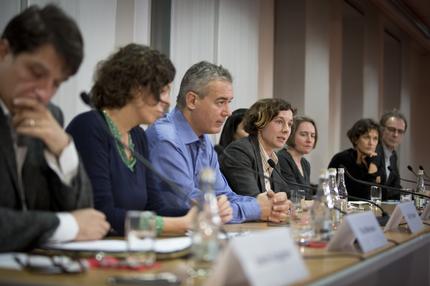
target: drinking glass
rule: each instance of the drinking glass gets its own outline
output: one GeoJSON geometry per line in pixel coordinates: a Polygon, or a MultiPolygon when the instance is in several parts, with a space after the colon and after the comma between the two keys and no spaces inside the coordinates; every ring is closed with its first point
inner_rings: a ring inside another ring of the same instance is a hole
{"type": "Polygon", "coordinates": [[[377,186],[371,186],[370,193],[370,197],[371,201],[372,201],[377,204],[380,205],[382,200],[382,195],[381,188],[377,186]]]}
{"type": "Polygon", "coordinates": [[[155,262],[156,258],[155,252],[156,226],[156,214],[151,211],[128,211],[126,217],[125,226],[127,245],[128,253],[128,257],[127,261],[132,265],[141,265],[150,266],[155,262]]]}
{"type": "Polygon", "coordinates": [[[303,199],[304,201],[306,197],[306,193],[305,190],[292,190],[291,193],[291,197],[290,199],[293,204],[295,212],[299,214],[302,210],[302,205],[303,199]]]}
{"type": "MultiPolygon", "coordinates": [[[[400,202],[403,202],[412,201],[412,194],[402,193],[400,193],[400,202]]],[[[407,188],[404,190],[411,192],[412,192],[412,189],[411,188],[407,188]]]]}

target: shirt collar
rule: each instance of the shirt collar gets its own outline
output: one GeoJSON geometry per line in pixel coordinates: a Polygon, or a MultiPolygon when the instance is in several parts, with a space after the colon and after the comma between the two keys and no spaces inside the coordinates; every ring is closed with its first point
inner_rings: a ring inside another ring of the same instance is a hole
{"type": "Polygon", "coordinates": [[[266,153],[266,152],[259,138],[258,139],[259,147],[261,156],[264,169],[268,169],[270,170],[273,168],[268,164],[267,160],[272,159],[275,163],[276,165],[278,162],[278,158],[275,152],[272,152],[270,155],[266,153]]]}
{"type": "Polygon", "coordinates": [[[386,158],[390,158],[393,153],[394,152],[389,149],[383,144],[382,144],[384,152],[385,159],[386,158]]]}
{"type": "Polygon", "coordinates": [[[186,144],[194,143],[195,142],[200,141],[200,138],[199,138],[191,127],[189,123],[184,116],[181,110],[180,111],[176,106],[172,112],[173,121],[174,121],[178,131],[180,131],[180,135],[182,139],[182,141],[186,144]]]}
{"type": "Polygon", "coordinates": [[[3,112],[6,117],[10,114],[10,112],[1,98],[0,99],[0,108],[1,108],[3,112]]]}

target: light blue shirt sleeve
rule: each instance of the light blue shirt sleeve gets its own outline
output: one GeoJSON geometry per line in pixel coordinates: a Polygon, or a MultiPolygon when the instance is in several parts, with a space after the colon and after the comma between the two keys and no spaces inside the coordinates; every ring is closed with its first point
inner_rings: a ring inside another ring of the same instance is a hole
{"type": "Polygon", "coordinates": [[[217,195],[227,195],[233,210],[233,217],[231,223],[240,223],[245,221],[256,220],[260,219],[260,208],[256,199],[252,197],[236,195],[228,185],[226,180],[220,171],[217,156],[209,137],[205,136],[199,139],[193,132],[181,114],[176,114],[180,111],[175,110],[166,117],[158,121],[147,130],[150,159],[155,168],[178,187],[176,191],[171,188],[156,175],[152,173],[149,174],[149,199],[148,206],[162,215],[169,216],[176,216],[183,215],[191,208],[191,199],[197,199],[203,194],[199,189],[199,176],[202,169],[209,166],[216,171],[216,177],[215,190],[217,195]],[[174,122],[176,118],[179,122],[174,122]]]}

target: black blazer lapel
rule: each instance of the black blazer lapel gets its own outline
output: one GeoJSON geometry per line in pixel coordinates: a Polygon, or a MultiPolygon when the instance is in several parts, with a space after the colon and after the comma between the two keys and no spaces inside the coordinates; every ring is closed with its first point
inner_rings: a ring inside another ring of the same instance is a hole
{"type": "Polygon", "coordinates": [[[261,192],[265,192],[265,187],[264,174],[259,144],[258,139],[256,136],[248,136],[249,139],[253,148],[254,156],[256,160],[256,171],[258,174],[258,176],[259,188],[261,192]]]}
{"type": "Polygon", "coordinates": [[[6,162],[6,168],[13,182],[15,190],[17,191],[19,187],[18,188],[18,183],[17,166],[15,152],[13,145],[10,128],[5,115],[4,114],[2,109],[0,107],[0,152],[2,152],[6,162]]]}

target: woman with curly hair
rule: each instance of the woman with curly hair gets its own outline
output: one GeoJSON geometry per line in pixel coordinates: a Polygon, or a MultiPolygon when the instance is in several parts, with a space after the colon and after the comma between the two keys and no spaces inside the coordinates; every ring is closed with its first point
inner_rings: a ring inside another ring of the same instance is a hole
{"type": "MultiPolygon", "coordinates": [[[[353,148],[348,149],[334,155],[329,164],[329,168],[337,168],[344,167],[354,178],[370,182],[379,183],[381,182],[382,168],[382,158],[376,153],[376,149],[380,136],[380,129],[378,124],[372,119],[360,119],[348,130],[347,135],[353,146],[353,148]]],[[[369,187],[352,181],[347,175],[345,179],[346,186],[349,194],[361,198],[370,199],[370,192],[369,187]]]]}
{"type": "MultiPolygon", "coordinates": [[[[147,188],[147,177],[149,172],[143,164],[137,160],[129,148],[148,158],[147,138],[143,129],[138,126],[144,124],[150,124],[163,115],[169,104],[170,85],[174,78],[175,68],[167,57],[148,47],[136,44],[130,44],[121,48],[106,60],[99,63],[95,76],[94,84],[91,90],[91,100],[96,109],[79,115],[73,119],[67,129],[72,136],[76,146],[82,158],[93,187],[94,200],[95,208],[103,212],[117,235],[122,235],[124,231],[124,223],[127,210],[145,210],[148,201],[147,188]],[[116,140],[120,140],[124,144],[119,144],[116,140]]],[[[191,210],[186,216],[177,218],[167,218],[157,217],[156,222],[158,232],[177,233],[183,233],[191,224],[191,210]]]]}
{"type": "Polygon", "coordinates": [[[271,192],[287,191],[287,186],[279,175],[278,159],[275,151],[283,147],[289,137],[295,111],[288,102],[281,99],[267,98],[258,101],[252,105],[245,115],[243,120],[244,130],[250,135],[233,142],[228,145],[221,159],[221,170],[226,178],[232,190],[239,194],[257,197],[260,193],[271,192]],[[276,164],[277,172],[273,170],[269,160],[272,160],[276,164]]]}

